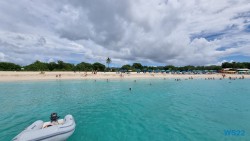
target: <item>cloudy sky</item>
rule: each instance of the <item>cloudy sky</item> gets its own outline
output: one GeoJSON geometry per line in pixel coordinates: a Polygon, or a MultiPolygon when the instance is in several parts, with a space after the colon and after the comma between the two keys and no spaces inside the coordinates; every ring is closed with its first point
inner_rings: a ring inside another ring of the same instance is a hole
{"type": "Polygon", "coordinates": [[[112,60],[112,66],[120,66],[128,63],[139,62],[145,65],[174,65],[178,66],[187,65],[200,65],[219,64],[225,61],[250,61],[250,0],[146,0],[50,0],[0,0],[0,61],[7,61],[25,65],[37,60],[47,62],[61,60],[72,63],[87,62],[97,62],[105,63],[105,59],[109,56],[112,60]]]}

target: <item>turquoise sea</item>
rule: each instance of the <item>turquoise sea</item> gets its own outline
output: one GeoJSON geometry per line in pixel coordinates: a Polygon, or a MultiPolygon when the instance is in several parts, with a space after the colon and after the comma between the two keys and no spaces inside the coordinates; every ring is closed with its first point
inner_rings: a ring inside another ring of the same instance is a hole
{"type": "Polygon", "coordinates": [[[8,141],[10,140],[33,122],[40,119],[45,121],[49,120],[50,113],[57,112],[62,118],[67,114],[73,114],[77,125],[74,134],[67,140],[72,141],[229,141],[245,141],[250,140],[250,79],[238,80],[188,80],[176,81],[173,79],[139,79],[135,82],[132,80],[111,80],[108,82],[105,80],[95,80],[34,81],[12,82],[0,82],[0,141],[8,141]],[[234,135],[226,135],[224,130],[239,130],[242,134],[234,135]],[[128,88],[132,88],[131,92],[128,88]]]}

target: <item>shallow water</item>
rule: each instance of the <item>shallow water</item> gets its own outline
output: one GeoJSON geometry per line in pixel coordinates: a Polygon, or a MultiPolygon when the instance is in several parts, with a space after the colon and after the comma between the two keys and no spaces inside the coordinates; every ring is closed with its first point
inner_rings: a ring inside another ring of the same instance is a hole
{"type": "Polygon", "coordinates": [[[68,140],[71,141],[78,141],[82,140],[91,141],[146,141],[187,140],[198,141],[205,140],[209,141],[216,140],[250,140],[250,92],[249,79],[232,81],[228,80],[184,80],[180,81],[157,79],[154,80],[146,79],[134,81],[132,80],[112,80],[108,82],[104,80],[77,80],[71,81],[67,80],[61,81],[49,81],[31,82],[33,81],[0,83],[0,141],[6,141],[10,140],[24,129],[35,121],[40,119],[48,122],[50,113],[57,112],[62,118],[67,114],[73,114],[77,124],[75,132],[68,140]],[[244,135],[239,136],[225,135],[224,130],[231,130],[244,130],[244,135]],[[132,91],[128,90],[132,87],[132,91]]]}

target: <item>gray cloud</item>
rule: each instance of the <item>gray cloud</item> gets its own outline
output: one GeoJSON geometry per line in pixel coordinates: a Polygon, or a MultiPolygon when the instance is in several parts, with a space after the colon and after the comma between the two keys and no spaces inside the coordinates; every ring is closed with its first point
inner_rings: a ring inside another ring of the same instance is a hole
{"type": "Polygon", "coordinates": [[[75,63],[83,61],[90,62],[100,61],[104,63],[107,56],[112,57],[114,65],[121,65],[138,61],[147,64],[197,65],[214,64],[224,61],[220,59],[235,54],[250,57],[249,47],[250,41],[248,35],[250,2],[243,0],[236,1],[230,0],[212,0],[208,1],[204,0],[177,1],[173,0],[150,0],[146,2],[142,0],[135,1],[131,0],[124,1],[122,0],[63,0],[59,1],[39,0],[26,0],[18,1],[11,0],[0,2],[0,61],[9,61],[21,64],[27,64],[37,60],[45,61],[58,60],[58,59],[75,63]]]}

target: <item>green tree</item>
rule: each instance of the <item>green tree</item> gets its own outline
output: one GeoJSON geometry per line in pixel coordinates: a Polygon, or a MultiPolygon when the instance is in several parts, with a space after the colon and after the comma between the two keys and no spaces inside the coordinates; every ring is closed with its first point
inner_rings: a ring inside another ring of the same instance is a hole
{"type": "Polygon", "coordinates": [[[218,71],[222,69],[221,66],[218,66],[212,65],[210,66],[206,66],[205,65],[204,70],[214,70],[218,71]]]}
{"type": "Polygon", "coordinates": [[[228,63],[230,62],[226,62],[222,63],[222,66],[220,67],[225,68],[231,68],[235,69],[240,68],[250,68],[250,63],[248,62],[236,62],[228,63]]]}
{"type": "Polygon", "coordinates": [[[92,71],[93,69],[93,68],[92,64],[83,62],[80,63],[76,65],[76,70],[81,71],[92,71]]]}
{"type": "Polygon", "coordinates": [[[60,60],[57,62],[57,70],[64,71],[72,71],[74,69],[74,65],[69,63],[66,63],[60,60]]]}
{"type": "Polygon", "coordinates": [[[138,69],[143,70],[143,66],[139,63],[133,63],[132,67],[136,69],[138,69]]]}
{"type": "Polygon", "coordinates": [[[55,62],[52,62],[48,63],[48,69],[51,71],[55,70],[59,67],[58,66],[55,62]]]}
{"type": "Polygon", "coordinates": [[[97,62],[92,65],[94,70],[99,71],[104,71],[106,67],[104,67],[106,66],[98,62],[97,62]]]}
{"type": "Polygon", "coordinates": [[[21,66],[13,63],[5,62],[0,62],[0,71],[20,71],[21,70],[21,66]]]}
{"type": "Polygon", "coordinates": [[[228,62],[224,62],[223,64],[222,62],[222,68],[232,68],[232,64],[228,62]]]}
{"type": "Polygon", "coordinates": [[[112,61],[111,58],[108,57],[106,60],[106,63],[108,64],[108,68],[109,70],[109,65],[112,61]]]}
{"type": "Polygon", "coordinates": [[[127,71],[131,69],[131,66],[128,64],[124,65],[121,67],[121,69],[126,70],[127,70],[127,71]]]}
{"type": "Polygon", "coordinates": [[[49,70],[48,65],[47,63],[41,62],[37,60],[38,61],[36,61],[33,63],[29,65],[25,66],[25,70],[30,71],[48,71],[49,70]]]}
{"type": "Polygon", "coordinates": [[[164,69],[165,70],[177,70],[177,67],[176,67],[172,65],[167,65],[169,66],[165,66],[164,69]]]}
{"type": "Polygon", "coordinates": [[[205,67],[203,66],[196,66],[195,70],[205,70],[205,67]]]}
{"type": "Polygon", "coordinates": [[[250,69],[250,63],[248,62],[243,62],[245,68],[246,68],[250,69]]]}

